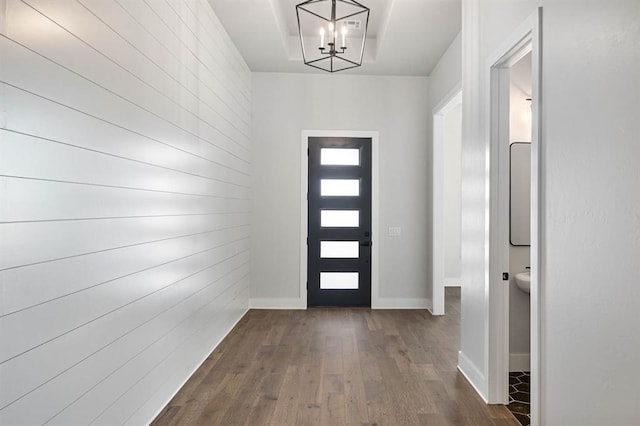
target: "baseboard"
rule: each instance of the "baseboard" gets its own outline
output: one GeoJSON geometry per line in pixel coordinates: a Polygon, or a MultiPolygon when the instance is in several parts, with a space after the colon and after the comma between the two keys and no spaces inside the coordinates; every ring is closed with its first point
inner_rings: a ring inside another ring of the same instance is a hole
{"type": "Polygon", "coordinates": [[[430,304],[430,300],[426,298],[378,298],[372,301],[372,309],[429,309],[430,304]]]}
{"type": "Polygon", "coordinates": [[[249,305],[251,309],[271,309],[275,310],[296,309],[307,309],[306,302],[299,298],[251,298],[249,301],[249,305]]]}
{"type": "MultiPolygon", "coordinates": [[[[379,298],[376,300],[372,300],[372,309],[429,309],[430,305],[430,300],[426,298],[379,298]]],[[[298,298],[252,298],[249,302],[250,309],[307,309],[305,301],[298,298]]]]}
{"type": "Polygon", "coordinates": [[[446,314],[444,313],[434,313],[433,310],[432,305],[429,305],[431,306],[426,308],[429,313],[433,316],[442,316],[446,314]]]}
{"type": "Polygon", "coordinates": [[[511,353],[509,356],[509,371],[530,371],[530,358],[531,358],[529,353],[511,353]]]}
{"type": "Polygon", "coordinates": [[[444,286],[447,287],[461,287],[461,277],[456,277],[454,278],[445,278],[444,281],[444,286]]]}
{"type": "Polygon", "coordinates": [[[438,314],[434,314],[433,311],[433,301],[431,298],[427,298],[426,300],[427,306],[426,308],[428,312],[432,315],[436,316],[438,314]]]}
{"type": "Polygon", "coordinates": [[[472,386],[484,401],[488,404],[488,399],[485,394],[481,389],[487,388],[486,380],[484,375],[466,355],[461,351],[458,352],[458,369],[472,386]]]}

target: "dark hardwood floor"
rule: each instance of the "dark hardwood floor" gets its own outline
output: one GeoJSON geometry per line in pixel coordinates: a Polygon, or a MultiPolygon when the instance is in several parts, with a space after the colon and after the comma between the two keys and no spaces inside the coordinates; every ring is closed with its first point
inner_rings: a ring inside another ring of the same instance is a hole
{"type": "Polygon", "coordinates": [[[424,310],[315,309],[303,311],[250,310],[152,423],[158,425],[389,425],[519,425],[504,406],[487,406],[456,368],[459,335],[460,301],[459,289],[447,289],[447,316],[433,317],[424,310]]]}

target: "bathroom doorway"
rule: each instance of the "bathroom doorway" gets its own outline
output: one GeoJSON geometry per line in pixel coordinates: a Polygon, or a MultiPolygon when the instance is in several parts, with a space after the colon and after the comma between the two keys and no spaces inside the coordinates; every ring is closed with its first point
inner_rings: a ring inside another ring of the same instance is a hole
{"type": "Polygon", "coordinates": [[[541,9],[537,11],[509,36],[487,62],[490,99],[489,134],[489,172],[490,198],[487,205],[489,213],[489,317],[488,321],[489,335],[488,372],[489,402],[509,405],[509,375],[511,363],[514,370],[524,370],[528,363],[530,374],[530,403],[532,423],[536,425],[540,398],[539,365],[540,336],[539,332],[540,282],[539,272],[540,228],[538,221],[540,205],[538,179],[540,164],[540,97],[540,64],[541,44],[539,35],[541,9]],[[528,228],[530,248],[527,254],[523,242],[511,243],[510,226],[510,149],[513,142],[530,142],[530,169],[528,186],[530,205],[523,208],[531,213],[528,228]],[[516,284],[514,275],[525,270],[530,265],[530,295],[525,294],[516,284]],[[530,327],[525,319],[512,317],[513,313],[526,315],[527,298],[530,311],[528,315],[530,327]],[[510,344],[517,346],[521,352],[511,351],[510,344]],[[530,330],[530,337],[520,335],[530,330]],[[527,355],[527,340],[530,347],[527,355]]]}
{"type": "Polygon", "coordinates": [[[530,425],[530,388],[528,379],[530,372],[530,245],[531,225],[530,221],[531,167],[531,107],[532,95],[531,72],[532,68],[531,51],[510,67],[509,72],[509,202],[507,207],[509,218],[509,244],[508,248],[509,266],[509,282],[508,286],[509,296],[509,408],[522,425],[530,425]]]}

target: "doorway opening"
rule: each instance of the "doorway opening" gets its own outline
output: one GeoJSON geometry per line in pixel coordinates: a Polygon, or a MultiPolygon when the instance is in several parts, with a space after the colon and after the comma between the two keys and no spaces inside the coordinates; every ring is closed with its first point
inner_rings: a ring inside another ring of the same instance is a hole
{"type": "Polygon", "coordinates": [[[526,285],[526,276],[530,274],[530,240],[531,226],[530,222],[531,152],[531,52],[529,52],[509,68],[509,167],[508,181],[509,191],[507,213],[509,220],[508,240],[509,282],[508,286],[509,298],[509,408],[522,425],[530,425],[529,382],[530,370],[530,289],[526,285]]]}
{"type": "Polygon", "coordinates": [[[541,9],[539,8],[513,33],[509,36],[487,62],[487,68],[489,72],[488,91],[490,95],[488,170],[489,198],[487,205],[489,216],[488,284],[489,296],[488,329],[488,403],[509,404],[509,379],[510,363],[514,365],[514,369],[521,369],[528,359],[530,367],[530,413],[533,424],[537,424],[540,411],[540,363],[539,352],[541,344],[540,327],[541,286],[540,273],[541,225],[539,221],[541,205],[539,190],[540,148],[540,70],[541,45],[540,32],[541,9]],[[515,233],[511,227],[510,168],[525,170],[527,165],[511,164],[512,142],[530,142],[529,170],[524,175],[528,181],[523,185],[530,192],[516,197],[520,203],[528,198],[530,204],[512,210],[521,212],[513,221],[523,224],[524,230],[515,233]],[[530,354],[519,356],[510,352],[510,343],[517,343],[526,348],[526,342],[510,342],[510,333],[513,327],[522,326],[512,314],[520,309],[510,309],[510,302],[516,302],[516,295],[520,303],[528,297],[530,332],[529,342],[530,354]],[[515,293],[524,292],[515,283],[514,272],[530,265],[529,286],[530,295],[515,293]],[[515,248],[530,243],[529,252],[516,253],[515,248]],[[522,220],[522,209],[528,210],[530,220],[522,220]],[[530,123],[518,127],[519,119],[521,123],[530,119],[530,123]],[[519,84],[523,87],[518,90],[513,87],[519,84]]]}
{"type": "Polygon", "coordinates": [[[432,227],[432,299],[431,314],[436,315],[445,315],[445,287],[459,287],[461,283],[461,177],[462,111],[462,93],[460,88],[456,88],[451,95],[446,97],[433,111],[433,148],[432,227]]]}

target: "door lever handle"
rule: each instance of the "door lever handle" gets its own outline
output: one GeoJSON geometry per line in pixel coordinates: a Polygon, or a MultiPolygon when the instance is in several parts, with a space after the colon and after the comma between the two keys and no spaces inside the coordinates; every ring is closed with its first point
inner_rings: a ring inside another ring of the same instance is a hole
{"type": "Polygon", "coordinates": [[[369,241],[365,241],[360,243],[360,246],[364,247],[368,247],[372,245],[373,244],[369,241]]]}

